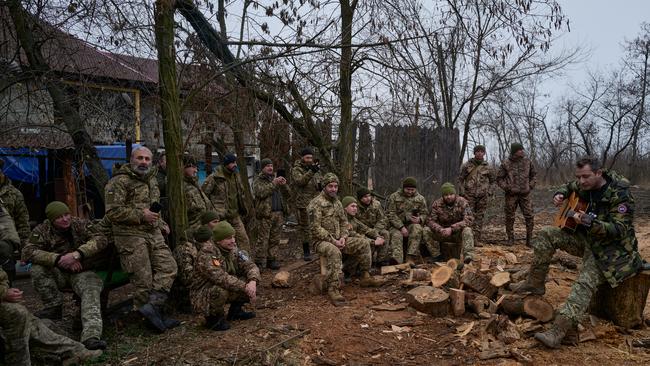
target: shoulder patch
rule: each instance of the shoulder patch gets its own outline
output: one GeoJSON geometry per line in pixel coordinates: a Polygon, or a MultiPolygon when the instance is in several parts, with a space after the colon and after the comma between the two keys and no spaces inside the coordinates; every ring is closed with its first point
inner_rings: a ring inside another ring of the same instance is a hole
{"type": "Polygon", "coordinates": [[[222,266],[221,265],[220,260],[219,262],[218,258],[213,256],[211,261],[212,261],[213,266],[218,267],[222,266]]]}
{"type": "Polygon", "coordinates": [[[618,205],[617,210],[619,213],[624,214],[628,212],[629,210],[628,206],[627,205],[623,203],[618,205]]]}
{"type": "Polygon", "coordinates": [[[250,259],[246,251],[242,250],[240,250],[237,252],[237,256],[243,261],[249,261],[250,259]]]}

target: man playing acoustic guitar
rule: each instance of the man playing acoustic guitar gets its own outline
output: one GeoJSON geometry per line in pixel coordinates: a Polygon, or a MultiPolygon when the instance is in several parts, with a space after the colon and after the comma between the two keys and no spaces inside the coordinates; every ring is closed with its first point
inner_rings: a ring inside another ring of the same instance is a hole
{"type": "Polygon", "coordinates": [[[541,295],[545,293],[545,280],[551,260],[556,249],[561,249],[573,255],[582,256],[583,266],[551,328],[545,332],[535,334],[535,338],[546,346],[554,348],[558,348],[568,331],[574,331],[587,312],[591,300],[599,285],[606,283],[615,288],[624,280],[636,274],[642,265],[633,224],[634,201],[629,189],[630,183],[626,178],[612,171],[605,171],[597,158],[585,157],[576,162],[576,180],[559,187],[553,198],[554,205],[559,206],[574,192],[588,205],[585,211],[569,211],[568,216],[578,224],[574,229],[555,227],[545,227],[533,241],[534,257],[526,280],[511,285],[511,290],[518,293],[529,293],[541,295]]]}

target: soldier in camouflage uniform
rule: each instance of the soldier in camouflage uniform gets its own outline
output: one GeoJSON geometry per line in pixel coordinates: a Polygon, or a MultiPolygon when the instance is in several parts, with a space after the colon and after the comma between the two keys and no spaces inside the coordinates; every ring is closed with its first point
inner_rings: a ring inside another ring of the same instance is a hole
{"type": "Polygon", "coordinates": [[[510,157],[502,162],[496,180],[500,188],[504,190],[505,194],[505,202],[504,207],[506,231],[508,240],[508,245],[514,245],[514,231],[515,212],[518,205],[521,209],[525,220],[526,230],[526,245],[529,247],[533,232],[533,218],[534,216],[532,198],[530,194],[536,184],[536,171],[530,159],[525,156],[523,145],[519,143],[512,143],[510,151],[510,157]]]}
{"type": "MultiPolygon", "coordinates": [[[[64,363],[78,363],[98,357],[102,355],[102,350],[89,350],[82,344],[59,334],[51,330],[38,318],[34,316],[22,305],[17,302],[23,301],[22,291],[16,288],[11,288],[9,284],[7,274],[0,268],[0,334],[5,341],[4,360],[7,365],[18,366],[31,366],[31,351],[35,350],[40,352],[59,356],[64,363]]],[[[0,262],[11,258],[13,248],[8,246],[4,243],[0,243],[0,262]]]]}
{"type": "Polygon", "coordinates": [[[244,190],[241,180],[236,160],[236,156],[232,154],[226,154],[222,163],[212,174],[207,177],[202,186],[202,190],[209,198],[212,203],[212,207],[219,215],[221,220],[226,220],[232,225],[236,232],[236,238],[238,247],[248,253],[252,253],[249,238],[245,227],[241,217],[247,215],[247,208],[245,207],[244,190]]]}
{"type": "Polygon", "coordinates": [[[423,241],[423,230],[427,217],[427,204],[425,198],[417,192],[417,182],[415,178],[411,177],[406,177],[402,183],[402,188],[390,195],[387,202],[387,217],[391,225],[390,232],[390,241],[394,250],[393,257],[397,262],[401,263],[404,261],[403,246],[403,238],[408,238],[407,263],[413,265],[416,259],[420,254],[420,246],[423,241]]]}
{"type": "Polygon", "coordinates": [[[246,320],[254,317],[255,313],[242,310],[243,304],[247,302],[255,303],[257,294],[257,284],[261,279],[259,269],[244,251],[239,250],[236,245],[235,230],[228,222],[222,221],[215,226],[212,239],[202,243],[195,262],[195,267],[190,289],[192,305],[195,313],[205,315],[205,327],[213,330],[222,331],[229,329],[230,325],[227,320],[246,320]],[[230,302],[229,314],[224,318],[224,306],[230,302]]]}
{"type": "Polygon", "coordinates": [[[197,229],[201,224],[201,215],[213,206],[210,200],[202,191],[198,184],[197,171],[198,171],[196,162],[191,156],[184,156],[183,159],[184,172],[183,189],[186,203],[186,207],[188,222],[188,227],[191,229],[197,229]]]}
{"type": "Polygon", "coordinates": [[[494,170],[484,158],[486,153],[486,148],[482,145],[476,145],[473,150],[474,157],[462,165],[458,180],[458,184],[460,191],[460,195],[464,197],[468,202],[471,209],[474,214],[474,224],[472,225],[475,241],[479,241],[481,237],[485,212],[488,206],[488,198],[494,194],[494,185],[496,181],[496,174],[494,170]]]}
{"type": "Polygon", "coordinates": [[[155,176],[156,170],[151,168],[151,151],[145,147],[140,147],[133,150],[129,164],[121,167],[114,175],[105,187],[106,207],[106,216],[113,225],[113,235],[116,248],[119,254],[122,268],[130,277],[130,281],[135,288],[133,297],[134,305],[143,316],[160,332],[178,325],[177,321],[166,317],[162,309],[177,272],[177,265],[169,248],[165,243],[162,231],[169,232],[169,228],[157,213],[150,210],[153,203],[158,202],[159,193],[155,176]]]}
{"type": "Polygon", "coordinates": [[[289,193],[285,177],[274,177],[274,165],[270,159],[263,159],[260,165],[262,169],[253,182],[253,192],[254,196],[258,229],[258,237],[255,256],[257,264],[262,268],[267,267],[276,271],[280,266],[272,252],[279,245],[282,226],[284,223],[284,215],[287,211],[284,199],[289,193]]]}
{"type": "Polygon", "coordinates": [[[55,201],[47,205],[46,212],[47,219],[33,230],[28,243],[24,247],[22,253],[22,260],[32,262],[31,272],[33,286],[45,307],[38,316],[54,319],[62,319],[63,296],[60,290],[69,286],[81,298],[81,317],[82,325],[81,342],[89,349],[106,349],[106,342],[101,340],[102,330],[102,323],[100,297],[103,286],[103,280],[90,268],[85,268],[81,262],[84,258],[91,258],[106,247],[91,239],[90,234],[93,230],[90,221],[76,217],[71,216],[68,206],[63,202],[55,201]]]}
{"type": "Polygon", "coordinates": [[[384,281],[371,277],[369,271],[372,264],[372,247],[385,245],[385,239],[379,235],[377,231],[368,227],[357,218],[358,212],[358,202],[353,196],[346,196],[341,202],[346,214],[348,222],[348,238],[342,251],[344,255],[344,260],[347,272],[352,274],[356,272],[357,266],[361,275],[359,284],[363,287],[375,287],[383,285],[384,281]]]}
{"type": "Polygon", "coordinates": [[[557,348],[568,331],[574,330],[587,312],[591,299],[600,285],[606,283],[615,288],[626,279],[636,274],[642,265],[633,223],[634,201],[630,191],[630,181],[613,171],[604,171],[600,162],[596,158],[586,157],[576,163],[576,181],[563,185],[555,194],[553,200],[557,207],[574,192],[589,205],[586,212],[576,212],[572,217],[578,225],[575,231],[546,226],[533,242],[534,257],[527,279],[510,287],[514,292],[522,293],[545,294],[545,280],[553,254],[559,248],[573,255],[582,256],[582,268],[565,303],[561,308],[551,329],[543,333],[536,333],[534,337],[547,346],[557,348]]]}
{"type": "Polygon", "coordinates": [[[304,148],[301,152],[301,159],[296,160],[291,171],[291,186],[298,223],[298,237],[302,242],[303,252],[305,261],[311,261],[309,241],[309,218],[307,212],[307,207],[312,199],[320,193],[321,177],[319,165],[314,163],[313,151],[309,148],[304,148]]]}
{"type": "MultiPolygon", "coordinates": [[[[430,230],[427,230],[427,235],[431,235],[431,240],[426,241],[449,242],[462,244],[462,255],[465,263],[471,262],[474,256],[474,239],[471,227],[473,220],[473,216],[471,208],[467,200],[462,197],[456,195],[455,188],[452,183],[446,182],[441,187],[441,193],[442,197],[433,202],[429,211],[429,215],[427,224],[430,230]]],[[[440,254],[438,245],[436,245],[432,256],[436,257],[440,254]]]]}
{"type": "Polygon", "coordinates": [[[360,188],[356,193],[358,201],[358,211],[356,218],[364,224],[378,233],[378,235],[384,239],[383,245],[372,245],[374,261],[382,265],[387,265],[391,263],[396,263],[396,261],[392,256],[395,250],[391,247],[390,236],[388,229],[388,221],[380,202],[373,196],[371,191],[366,188],[360,188]]]}
{"type": "MultiPolygon", "coordinates": [[[[5,176],[2,170],[4,164],[4,160],[0,160],[0,200],[8,214],[12,217],[20,239],[20,244],[15,247],[14,251],[20,251],[21,247],[28,239],[30,234],[29,217],[28,211],[26,207],[22,193],[17,188],[13,186],[11,180],[5,176]]],[[[3,268],[8,275],[11,283],[15,276],[15,261],[8,261],[3,268]]]]}

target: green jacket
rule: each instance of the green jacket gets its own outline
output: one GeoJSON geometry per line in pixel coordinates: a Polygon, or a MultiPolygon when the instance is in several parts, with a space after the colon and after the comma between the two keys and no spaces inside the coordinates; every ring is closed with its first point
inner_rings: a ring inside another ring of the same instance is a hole
{"type": "Polygon", "coordinates": [[[332,243],[336,240],[349,235],[346,214],[338,198],[331,198],[326,193],[322,192],[308,204],[307,210],[309,217],[309,227],[310,237],[313,243],[324,241],[332,243]]]}
{"type": "Polygon", "coordinates": [[[428,210],[426,199],[420,194],[417,191],[414,196],[410,197],[405,196],[401,187],[400,189],[389,196],[387,201],[388,205],[387,212],[387,217],[391,225],[396,229],[400,229],[406,225],[411,224],[407,217],[413,213],[413,211],[417,211],[420,218],[420,224],[426,226],[428,210]]]}
{"type": "Polygon", "coordinates": [[[29,214],[22,193],[17,188],[13,186],[10,179],[3,175],[0,178],[0,198],[5,208],[14,221],[15,227],[20,239],[24,243],[28,239],[31,231],[29,224],[29,214]]]}
{"type": "Polygon", "coordinates": [[[206,211],[212,208],[212,205],[208,197],[202,191],[198,184],[198,178],[185,176],[183,180],[183,187],[186,204],[186,209],[188,221],[188,226],[191,228],[197,228],[201,225],[200,220],[201,215],[206,211]]]}
{"type": "Polygon", "coordinates": [[[358,204],[358,213],[355,217],[361,222],[377,231],[377,232],[388,229],[388,220],[379,200],[373,197],[371,203],[367,206],[360,202],[358,204]]]}
{"type": "Polygon", "coordinates": [[[638,250],[638,245],[633,224],[634,208],[634,200],[629,189],[630,183],[627,179],[613,171],[605,171],[604,176],[608,183],[607,187],[601,198],[596,200],[592,199],[593,191],[585,191],[580,189],[577,181],[566,184],[560,187],[555,194],[560,193],[567,197],[573,192],[577,193],[582,199],[589,203],[588,211],[598,215],[590,227],[579,226],[578,230],[587,235],[589,241],[598,266],[611,286],[615,287],[627,278],[637,273],[642,263],[638,250]]]}
{"type": "Polygon", "coordinates": [[[228,220],[240,216],[240,212],[245,212],[244,201],[244,188],[238,173],[225,172],[225,169],[221,164],[212,174],[208,176],[201,187],[203,192],[208,196],[214,208],[221,220],[228,220]]]}
{"type": "Polygon", "coordinates": [[[274,196],[279,200],[278,202],[282,207],[282,212],[288,213],[287,206],[285,200],[289,193],[287,185],[274,185],[273,182],[274,176],[268,176],[262,172],[260,172],[253,182],[253,189],[256,218],[270,218],[272,213],[272,205],[274,196]]]}
{"type": "Polygon", "coordinates": [[[291,171],[291,187],[296,208],[302,209],[307,207],[312,199],[320,193],[320,189],[321,176],[320,172],[315,172],[307,168],[299,158],[294,164],[291,171]]]}

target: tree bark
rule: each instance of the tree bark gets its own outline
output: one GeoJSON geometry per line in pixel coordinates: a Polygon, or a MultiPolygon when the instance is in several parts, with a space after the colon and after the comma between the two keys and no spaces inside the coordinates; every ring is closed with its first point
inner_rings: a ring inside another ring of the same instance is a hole
{"type": "Polygon", "coordinates": [[[187,239],[185,233],[187,222],[185,199],[182,187],[183,183],[181,159],[183,152],[182,148],[183,144],[181,133],[181,124],[180,113],[181,107],[176,75],[174,36],[174,0],[157,0],[155,6],[155,33],[159,64],[159,77],[160,83],[159,88],[163,127],[163,135],[167,159],[168,173],[167,193],[169,198],[169,214],[171,231],[172,235],[170,239],[172,247],[177,243],[181,243],[187,239]]]}

